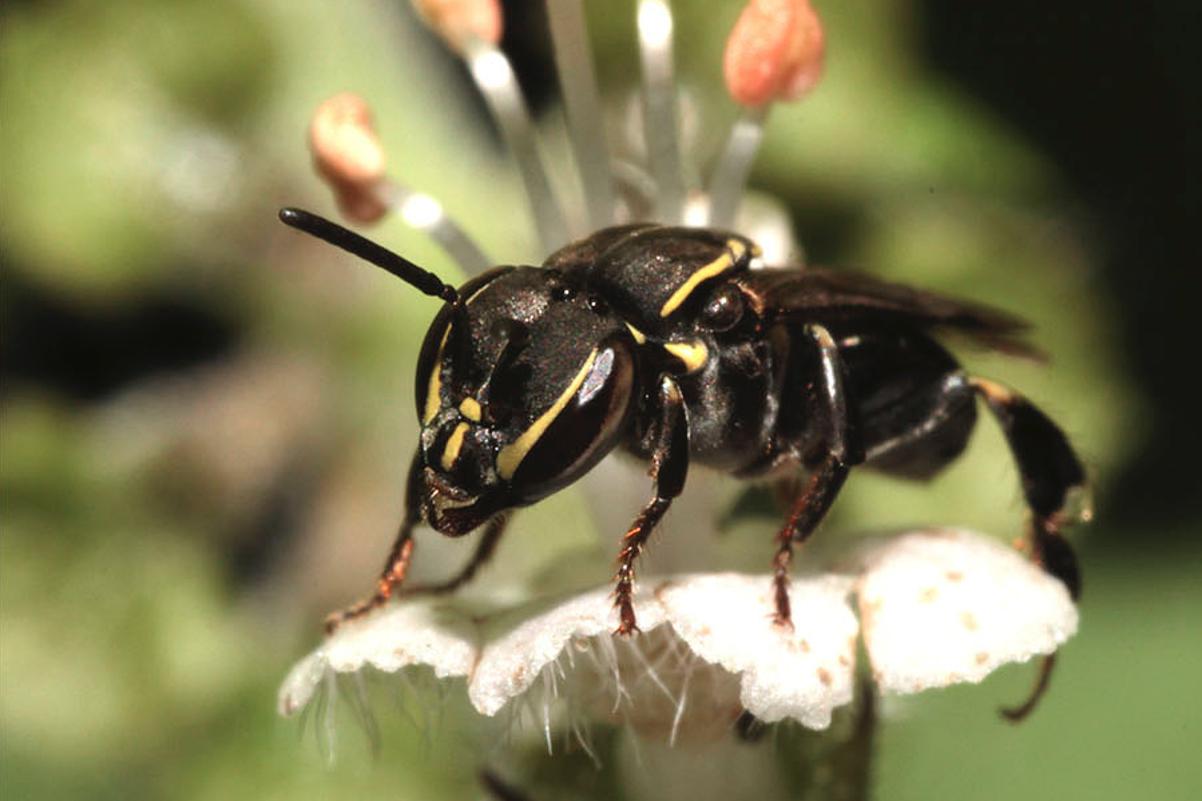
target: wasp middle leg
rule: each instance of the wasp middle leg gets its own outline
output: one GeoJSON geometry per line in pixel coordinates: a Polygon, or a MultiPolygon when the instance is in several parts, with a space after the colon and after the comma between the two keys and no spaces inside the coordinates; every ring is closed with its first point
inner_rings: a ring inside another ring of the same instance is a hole
{"type": "Polygon", "coordinates": [[[659,394],[660,418],[652,459],[651,474],[655,482],[654,497],[648,502],[624,536],[616,574],[615,605],[618,609],[620,622],[616,634],[629,635],[638,630],[632,600],[635,563],[649,537],[673,501],[683,490],[687,474],[689,458],[689,435],[687,410],[680,388],[675,379],[664,375],[660,380],[659,394]]]}
{"type": "Polygon", "coordinates": [[[785,523],[777,534],[777,549],[773,562],[775,621],[778,625],[792,626],[789,595],[789,576],[794,544],[804,544],[826,515],[843,485],[851,467],[863,460],[862,449],[857,445],[849,418],[847,398],[844,388],[844,369],[838,348],[830,333],[823,326],[811,325],[805,329],[806,337],[817,350],[819,373],[815,385],[822,430],[821,440],[824,456],[812,470],[800,494],[794,502],[785,523]]]}

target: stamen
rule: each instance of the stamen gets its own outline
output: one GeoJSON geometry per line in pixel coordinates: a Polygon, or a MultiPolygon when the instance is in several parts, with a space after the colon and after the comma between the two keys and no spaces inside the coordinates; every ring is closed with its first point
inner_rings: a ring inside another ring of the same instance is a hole
{"type": "Polygon", "coordinates": [[[427,234],[440,245],[449,256],[469,275],[480,274],[495,263],[487,257],[472,238],[447,215],[438,200],[431,195],[413,190],[397,182],[390,180],[379,186],[379,194],[385,198],[388,206],[396,212],[407,226],[427,234]]]}
{"type": "Polygon", "coordinates": [[[364,224],[378,221],[388,210],[398,214],[406,225],[433,238],[462,269],[470,274],[482,272],[492,263],[469,236],[446,214],[437,200],[426,194],[415,191],[389,178],[385,172],[385,156],[373,124],[370,108],[362,98],[350,93],[342,93],[323,102],[315,112],[309,130],[309,142],[316,170],[334,192],[340,211],[350,220],[364,224]]]}
{"type": "Polygon", "coordinates": [[[744,107],[744,112],[733,128],[711,178],[711,224],[726,228],[732,224],[753,162],[763,135],[763,127],[773,102],[798,100],[815,86],[821,74],[824,50],[824,35],[820,20],[807,0],[752,0],[741,14],[728,40],[724,60],[724,69],[727,87],[733,99],[744,107]]]}
{"type": "Polygon", "coordinates": [[[667,0],[639,0],[637,21],[642,69],[644,102],[643,118],[648,160],[657,185],[657,213],[662,222],[678,223],[683,217],[685,192],[678,131],[678,112],[673,60],[673,19],[667,0]]]}
{"type": "Polygon", "coordinates": [[[452,49],[462,53],[469,38],[477,38],[496,45],[501,41],[503,16],[499,0],[411,0],[425,23],[441,36],[452,49]]]}
{"type": "Polygon", "coordinates": [[[556,62],[568,121],[570,141],[582,183],[590,228],[597,229],[614,223],[614,195],[599,95],[581,0],[547,0],[546,5],[556,62]]]}
{"type": "Polygon", "coordinates": [[[710,201],[709,224],[719,228],[728,228],[732,226],[751,168],[763,137],[764,127],[770,108],[769,104],[746,108],[733,127],[712,174],[709,189],[710,201]]]}
{"type": "Polygon", "coordinates": [[[358,223],[375,222],[386,213],[387,207],[375,194],[374,189],[385,178],[385,161],[384,154],[373,124],[370,108],[360,97],[349,93],[342,93],[327,99],[314,112],[309,129],[309,144],[316,170],[334,191],[339,208],[346,217],[358,223]]]}
{"type": "Polygon", "coordinates": [[[529,113],[509,61],[495,45],[478,38],[469,38],[465,44],[466,58],[473,79],[481,92],[506,143],[517,161],[542,245],[546,252],[551,252],[565,243],[568,238],[563,212],[554,195],[538,150],[529,113]]]}
{"type": "Polygon", "coordinates": [[[652,215],[656,188],[654,180],[641,165],[622,159],[616,159],[611,162],[610,167],[620,200],[620,205],[615,211],[615,222],[627,222],[647,219],[652,215]]]}

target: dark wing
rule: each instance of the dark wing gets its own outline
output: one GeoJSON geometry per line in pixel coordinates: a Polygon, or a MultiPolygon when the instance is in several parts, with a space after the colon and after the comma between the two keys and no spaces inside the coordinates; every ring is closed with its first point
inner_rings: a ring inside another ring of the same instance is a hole
{"type": "Polygon", "coordinates": [[[988,348],[1013,355],[1042,360],[1043,354],[1024,339],[1031,326],[1019,318],[985,305],[960,300],[884,281],[855,270],[800,269],[767,269],[752,272],[744,278],[745,286],[761,299],[766,314],[773,319],[804,322],[885,324],[909,324],[920,328],[959,333],[988,348]]]}

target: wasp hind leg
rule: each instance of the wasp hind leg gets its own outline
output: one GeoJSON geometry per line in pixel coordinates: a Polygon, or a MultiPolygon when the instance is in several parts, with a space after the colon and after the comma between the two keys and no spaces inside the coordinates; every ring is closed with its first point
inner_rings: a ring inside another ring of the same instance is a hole
{"type": "MultiPolygon", "coordinates": [[[[1086,473],[1062,430],[1042,412],[1019,394],[997,383],[973,377],[969,382],[983,398],[1001,427],[1018,467],[1025,499],[1032,513],[1031,532],[1032,555],[1045,570],[1063,583],[1075,601],[1081,593],[1081,575],[1074,552],[1061,534],[1064,527],[1075,521],[1068,510],[1071,494],[1086,488],[1086,473]]],[[[1090,513],[1086,511],[1079,516],[1088,519],[1090,513]]]]}
{"type": "Polygon", "coordinates": [[[825,328],[813,324],[805,331],[818,353],[819,377],[815,387],[819,395],[818,406],[825,432],[824,440],[825,456],[811,471],[784,524],[776,536],[777,548],[773,561],[774,619],[778,625],[792,627],[789,592],[790,572],[794,545],[804,543],[826,515],[843,485],[851,467],[863,461],[863,453],[849,423],[848,405],[844,385],[844,369],[836,343],[825,328]]]}
{"type": "MultiPolygon", "coordinates": [[[[1074,551],[1062,534],[1062,528],[1075,521],[1069,510],[1071,493],[1086,489],[1085,471],[1063,432],[1042,412],[1019,394],[1000,384],[974,377],[970,383],[983,398],[1002,429],[1017,464],[1026,501],[1031,510],[1030,541],[1032,556],[1043,569],[1063,583],[1074,600],[1079,598],[1081,590],[1081,574],[1074,551]]],[[[1033,711],[1049,685],[1055,658],[1055,653],[1045,656],[1034,687],[1025,701],[1017,707],[1002,710],[1002,715],[1013,722],[1021,721],[1033,711]]],[[[1088,509],[1076,516],[1088,520],[1088,509]]]]}

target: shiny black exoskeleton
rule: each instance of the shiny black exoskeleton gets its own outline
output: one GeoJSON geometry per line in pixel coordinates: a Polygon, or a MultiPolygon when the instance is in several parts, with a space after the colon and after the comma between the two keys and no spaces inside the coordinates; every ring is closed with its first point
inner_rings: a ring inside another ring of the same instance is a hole
{"type": "Polygon", "coordinates": [[[809,537],[829,509],[852,467],[865,466],[906,478],[929,479],[962,452],[975,423],[977,397],[983,398],[1010,442],[1032,517],[1031,542],[1034,557],[1076,595],[1081,583],[1072,550],[1060,534],[1069,492],[1085,483],[1085,474],[1062,431],[1027,400],[997,383],[968,376],[935,336],[955,332],[993,349],[1031,356],[1020,321],[993,310],[842,271],[761,268],[756,244],[737,235],[711,230],[638,224],[604,229],[553,254],[542,267],[498,267],[455,290],[400,257],[309,213],[285,209],[284,221],[371,260],[445,303],[429,330],[418,362],[416,407],[423,428],[408,482],[406,516],[374,596],[330,618],[330,628],[386,602],[400,587],[412,556],[414,527],[421,521],[452,537],[486,526],[477,554],[460,575],[436,589],[450,589],[466,581],[493,550],[509,509],[531,504],[575,481],[619,446],[652,462],[653,495],[623,536],[616,579],[620,634],[637,630],[631,599],[635,562],[648,537],[685,484],[690,461],[743,477],[804,478],[776,540],[774,575],[776,618],[789,623],[788,571],[794,546],[809,537]]]}

